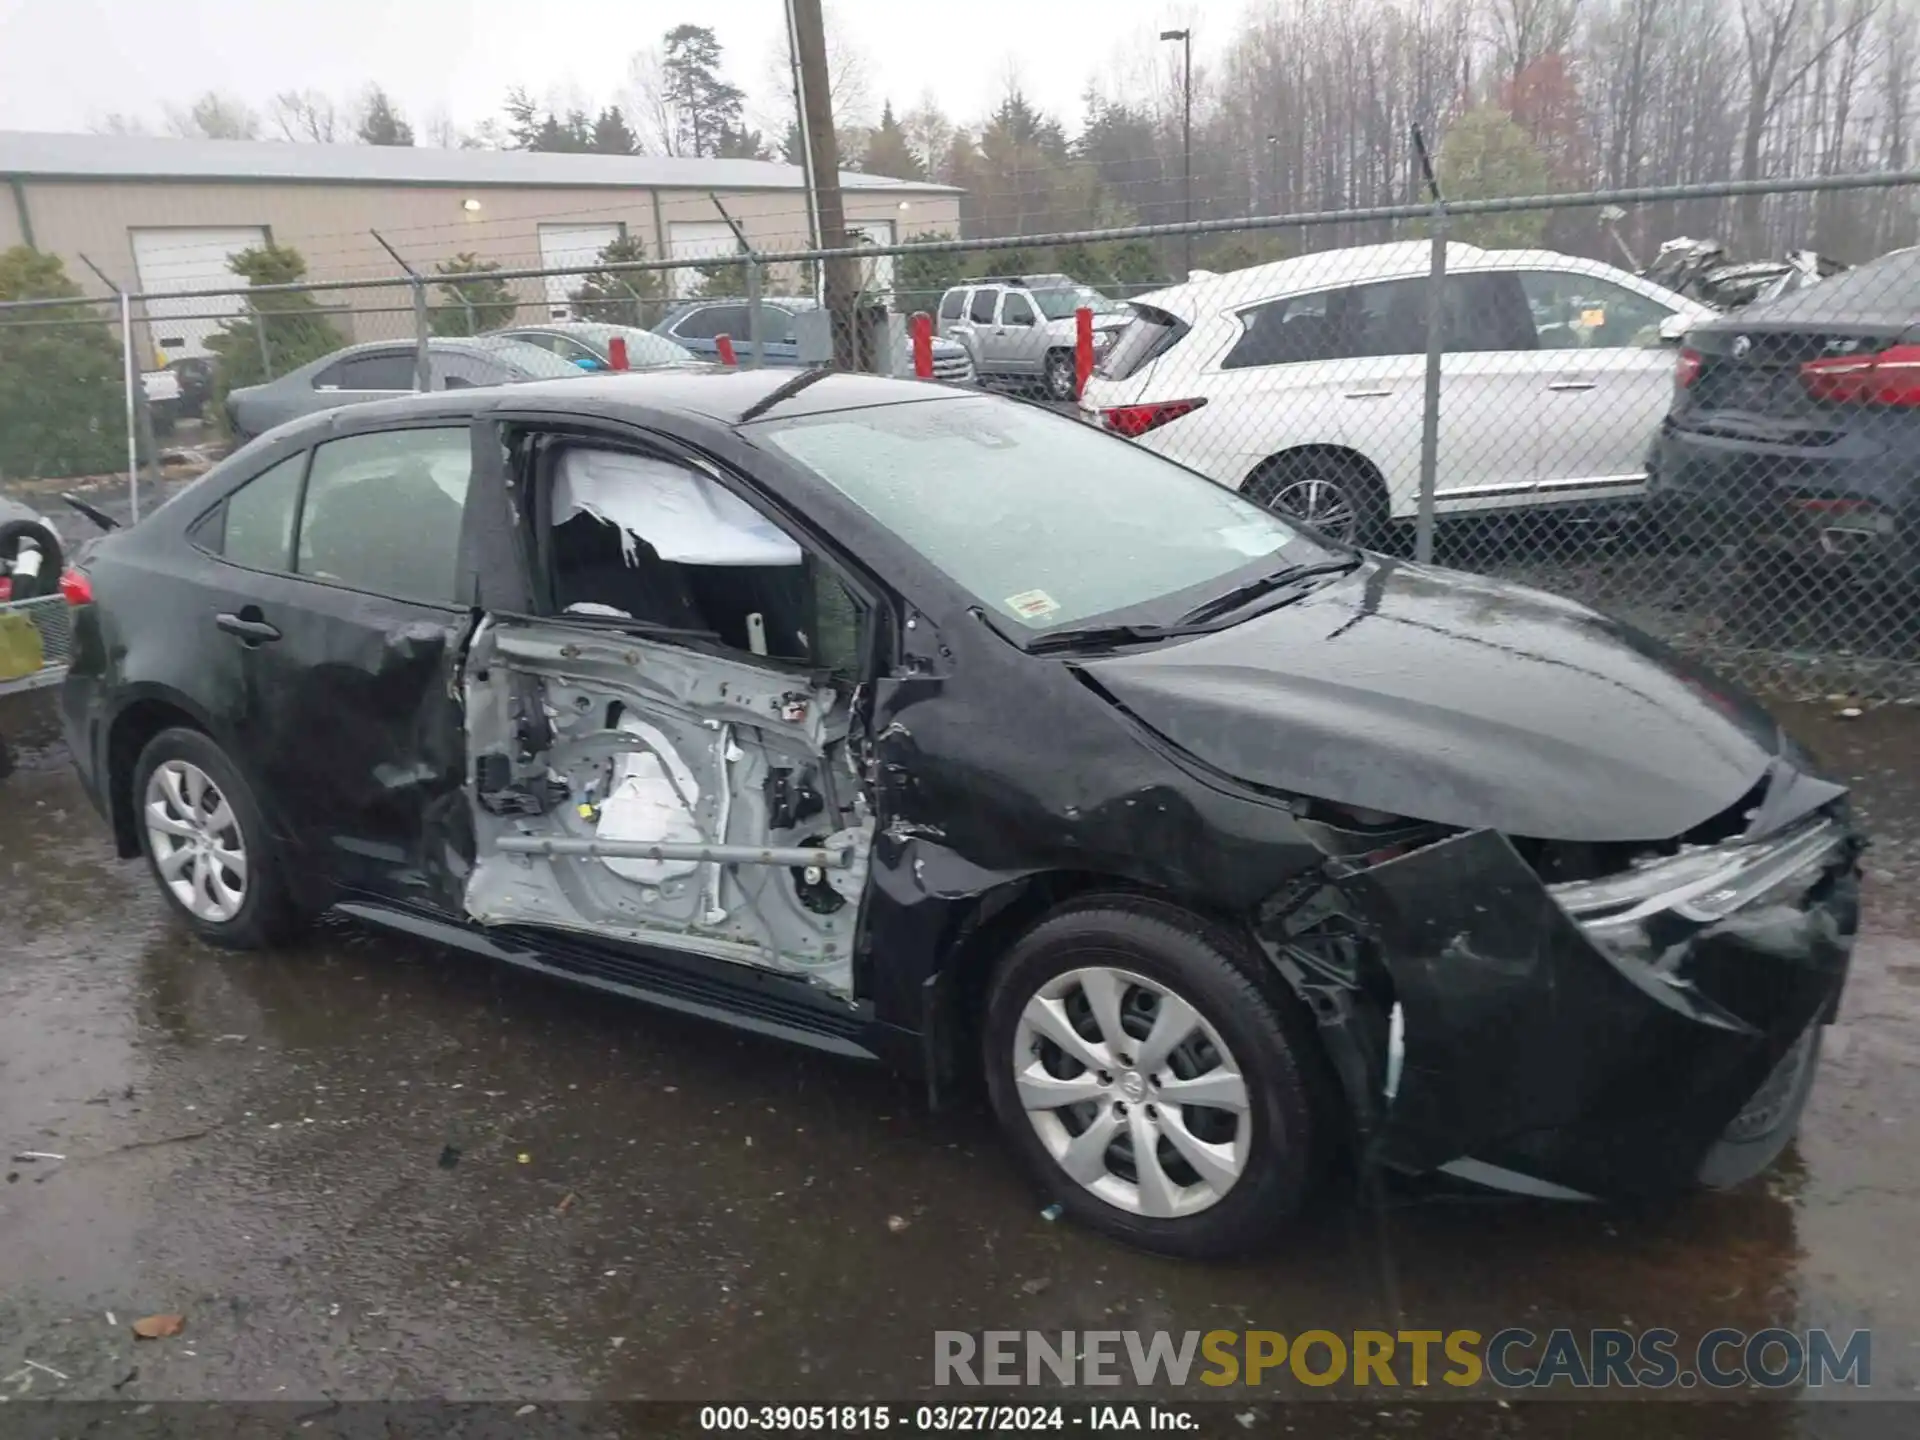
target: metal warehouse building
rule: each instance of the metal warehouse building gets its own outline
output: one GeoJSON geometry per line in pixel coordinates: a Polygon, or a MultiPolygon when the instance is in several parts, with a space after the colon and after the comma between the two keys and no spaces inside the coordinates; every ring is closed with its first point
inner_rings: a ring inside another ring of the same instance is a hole
{"type": "MultiPolygon", "coordinates": [[[[313,280],[352,280],[401,273],[373,235],[375,229],[422,274],[463,252],[515,269],[590,264],[606,244],[623,235],[640,237],[649,257],[697,259],[737,249],[722,206],[760,251],[806,248],[809,230],[803,173],[799,166],[748,160],[167,139],[137,136],[0,132],[0,249],[23,242],[59,256],[89,294],[107,293],[80,258],[83,254],[120,286],[156,294],[239,284],[226,264],[231,254],[268,239],[301,251],[313,280]]],[[[960,227],[957,189],[844,172],[842,180],[848,224],[879,244],[960,227]]],[[[223,306],[202,299],[148,305],[157,338],[174,354],[193,353],[216,321],[185,319],[223,306]]],[[[564,315],[568,280],[545,280],[549,310],[564,315]]],[[[697,279],[697,271],[674,271],[676,291],[697,279]]],[[[885,289],[891,263],[879,258],[874,278],[885,289]]]]}

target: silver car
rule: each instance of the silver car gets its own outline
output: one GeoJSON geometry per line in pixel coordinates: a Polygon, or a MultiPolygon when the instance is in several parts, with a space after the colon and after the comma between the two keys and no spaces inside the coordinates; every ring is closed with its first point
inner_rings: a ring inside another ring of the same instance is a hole
{"type": "MultiPolygon", "coordinates": [[[[414,340],[367,343],[343,348],[264,384],[235,390],[227,398],[227,417],[235,440],[245,441],[293,418],[323,410],[388,398],[416,391],[416,346],[414,340]]],[[[430,390],[440,391],[582,375],[581,367],[539,346],[496,335],[459,338],[431,338],[429,343],[430,390]]]]}
{"type": "Polygon", "coordinates": [[[968,352],[980,380],[1042,385],[1049,399],[1071,402],[1075,397],[1076,312],[1083,307],[1092,311],[1096,361],[1131,317],[1123,305],[1061,273],[1021,276],[988,277],[948,289],[941,298],[937,318],[938,334],[961,344],[968,352]]]}

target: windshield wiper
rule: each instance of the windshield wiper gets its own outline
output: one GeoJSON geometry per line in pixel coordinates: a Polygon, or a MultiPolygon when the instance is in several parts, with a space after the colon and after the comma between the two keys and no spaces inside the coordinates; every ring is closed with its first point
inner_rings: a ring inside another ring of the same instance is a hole
{"type": "Polygon", "coordinates": [[[1178,626],[1190,626],[1219,618],[1266,594],[1316,577],[1349,573],[1361,563],[1358,556],[1286,567],[1245,583],[1199,605],[1180,617],[1178,626]]]}
{"type": "Polygon", "coordinates": [[[1095,650],[1129,644],[1154,642],[1200,634],[1207,627],[1183,625],[1169,626],[1133,623],[1070,628],[1048,632],[1025,642],[1023,648],[1030,654],[1095,650]]]}

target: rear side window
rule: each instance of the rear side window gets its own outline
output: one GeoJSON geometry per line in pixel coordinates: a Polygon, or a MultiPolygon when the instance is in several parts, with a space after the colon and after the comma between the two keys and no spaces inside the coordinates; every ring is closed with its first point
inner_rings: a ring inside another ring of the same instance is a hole
{"type": "Polygon", "coordinates": [[[389,431],[343,438],[321,445],[315,450],[299,529],[297,569],[300,574],[383,595],[435,604],[454,604],[461,523],[471,469],[470,434],[462,427],[389,431]]]}
{"type": "Polygon", "coordinates": [[[1335,292],[1320,292],[1273,301],[1241,313],[1243,333],[1220,364],[1223,370],[1331,359],[1339,354],[1330,309],[1335,292]]]}
{"type": "Polygon", "coordinates": [[[689,312],[673,325],[672,333],[681,337],[695,339],[713,339],[719,332],[719,319],[721,307],[708,306],[689,312]]]}
{"type": "Polygon", "coordinates": [[[999,292],[991,288],[974,291],[969,312],[969,317],[974,323],[989,324],[994,320],[995,308],[999,292]]]}
{"type": "Polygon", "coordinates": [[[274,465],[230,495],[226,501],[224,539],[218,550],[231,563],[267,571],[287,572],[292,569],[292,546],[306,451],[274,465]]]}
{"type": "Polygon", "coordinates": [[[314,381],[316,388],[331,388],[343,390],[385,390],[408,391],[414,389],[414,355],[396,350],[347,357],[322,372],[314,381]]]}
{"type": "Polygon", "coordinates": [[[1034,325],[1035,313],[1032,305],[1025,295],[1009,292],[1005,297],[1002,307],[1002,323],[1007,324],[1025,326],[1034,325]]]}
{"type": "Polygon", "coordinates": [[[952,320],[959,318],[963,309],[966,293],[963,289],[948,290],[941,298],[938,314],[941,319],[952,320]]]}

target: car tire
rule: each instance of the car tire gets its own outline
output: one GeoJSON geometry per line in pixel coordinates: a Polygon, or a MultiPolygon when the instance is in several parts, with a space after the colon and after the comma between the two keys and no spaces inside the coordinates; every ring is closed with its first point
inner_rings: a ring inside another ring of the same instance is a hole
{"type": "Polygon", "coordinates": [[[1069,402],[1076,399],[1076,375],[1075,356],[1071,350],[1054,349],[1047,352],[1044,363],[1044,385],[1047,398],[1056,402],[1069,402]]]}
{"type": "Polygon", "coordinates": [[[158,733],[143,749],[133,769],[130,799],[140,846],[162,895],[196,935],[212,944],[235,949],[264,949],[283,942],[297,930],[300,917],[283,879],[280,862],[252,790],[222,749],[201,731],[177,726],[158,733]]]}
{"type": "Polygon", "coordinates": [[[1697,1184],[1710,1189],[1726,1189],[1742,1184],[1767,1170],[1795,1137],[1818,1070],[1824,1026],[1815,1023],[1788,1049],[1764,1082],[1705,1155],[1696,1173],[1697,1184]]]}
{"type": "Polygon", "coordinates": [[[1214,924],[1165,903],[1115,896],[1079,902],[1037,923],[1004,957],[990,983],[983,1032],[985,1070],[992,1107],[1014,1152],[1042,1194],[1082,1225],[1141,1248],[1192,1258],[1231,1256],[1271,1244],[1302,1206],[1318,1169],[1317,1104],[1323,1072],[1304,1012],[1255,981],[1260,960],[1214,924]],[[1087,1058],[1112,1062],[1105,1071],[1083,1064],[1053,1039],[1061,1023],[1071,1024],[1087,1058]],[[1093,997],[1103,991],[1108,1022],[1120,1024],[1130,1054],[1106,1042],[1093,997]],[[1166,1054],[1147,1053],[1157,1022],[1185,1037],[1166,1054]],[[1153,1138],[1154,1171],[1144,1176],[1131,1159],[1139,1136],[1153,1138]],[[1165,1104],[1176,1084],[1224,1105],[1165,1104]],[[1188,1162],[1198,1143],[1200,1165],[1188,1162]]]}
{"type": "Polygon", "coordinates": [[[1338,542],[1375,549],[1386,540],[1389,517],[1387,494],[1377,475],[1361,462],[1328,453],[1307,451],[1273,456],[1255,468],[1241,487],[1242,495],[1281,517],[1301,523],[1338,542]]]}

